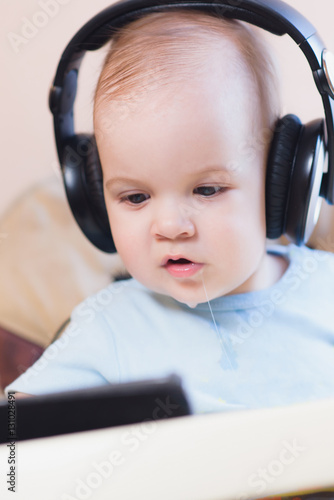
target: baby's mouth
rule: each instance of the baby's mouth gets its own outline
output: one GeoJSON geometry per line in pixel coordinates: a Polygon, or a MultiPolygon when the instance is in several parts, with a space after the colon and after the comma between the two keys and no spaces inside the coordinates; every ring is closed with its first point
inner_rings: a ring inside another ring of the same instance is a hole
{"type": "Polygon", "coordinates": [[[162,266],[164,267],[168,266],[181,265],[188,265],[194,263],[194,262],[182,256],[174,255],[176,256],[167,256],[169,255],[165,256],[161,263],[162,266]]]}
{"type": "Polygon", "coordinates": [[[177,277],[184,278],[193,276],[198,271],[203,267],[203,264],[197,263],[183,257],[178,258],[166,258],[163,264],[163,266],[172,276],[177,277]]]}
{"type": "Polygon", "coordinates": [[[168,259],[167,264],[167,265],[182,264],[189,264],[193,262],[187,259],[183,258],[180,258],[176,260],[172,259],[168,259]]]}

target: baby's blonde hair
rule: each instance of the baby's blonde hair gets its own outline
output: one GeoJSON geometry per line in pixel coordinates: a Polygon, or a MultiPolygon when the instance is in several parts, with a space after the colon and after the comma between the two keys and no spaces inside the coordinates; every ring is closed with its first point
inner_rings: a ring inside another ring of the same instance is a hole
{"type": "Polygon", "coordinates": [[[224,40],[232,41],[240,57],[235,58],[231,63],[242,69],[248,68],[252,79],[249,83],[249,100],[255,99],[259,104],[263,128],[272,129],[280,113],[280,103],[276,65],[264,41],[258,32],[260,28],[255,28],[245,23],[198,11],[179,10],[148,14],[120,29],[112,39],[111,47],[105,60],[98,82],[95,94],[95,113],[107,103],[129,103],[139,101],[150,89],[161,88],[172,82],[192,85],[194,70],[208,69],[204,63],[207,59],[209,51],[214,47],[219,48],[224,40]]]}

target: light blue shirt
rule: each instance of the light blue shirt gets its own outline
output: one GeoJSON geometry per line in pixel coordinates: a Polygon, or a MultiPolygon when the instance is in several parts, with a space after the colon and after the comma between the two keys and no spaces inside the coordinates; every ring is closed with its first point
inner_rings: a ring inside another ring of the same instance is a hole
{"type": "Polygon", "coordinates": [[[180,375],[194,413],[281,406],[334,396],[334,254],[291,246],[277,247],[275,251],[286,256],[290,263],[284,275],[276,284],[264,290],[220,297],[192,308],[171,298],[151,291],[133,279],[114,283],[84,301],[74,309],[69,326],[60,339],[50,346],[33,366],[6,388],[35,395],[100,385],[160,377],[174,372],[180,375]]]}

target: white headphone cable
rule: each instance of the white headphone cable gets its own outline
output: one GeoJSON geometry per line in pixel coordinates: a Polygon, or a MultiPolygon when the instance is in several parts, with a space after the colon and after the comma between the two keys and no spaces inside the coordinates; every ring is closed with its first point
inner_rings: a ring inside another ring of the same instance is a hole
{"type": "Polygon", "coordinates": [[[206,298],[210,311],[218,338],[223,351],[224,351],[225,355],[228,360],[231,369],[233,369],[233,366],[228,354],[223,338],[218,328],[211,306],[208,296],[204,281],[203,274],[202,272],[201,275],[204,290],[206,298]]]}

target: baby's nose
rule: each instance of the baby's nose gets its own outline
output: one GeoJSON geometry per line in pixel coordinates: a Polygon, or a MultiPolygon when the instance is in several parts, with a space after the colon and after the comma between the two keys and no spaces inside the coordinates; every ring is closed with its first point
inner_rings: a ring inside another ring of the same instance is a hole
{"type": "Polygon", "coordinates": [[[159,238],[164,238],[173,239],[181,237],[192,237],[195,233],[195,226],[190,213],[182,204],[173,203],[166,206],[161,207],[156,211],[152,225],[152,236],[159,238]]]}

